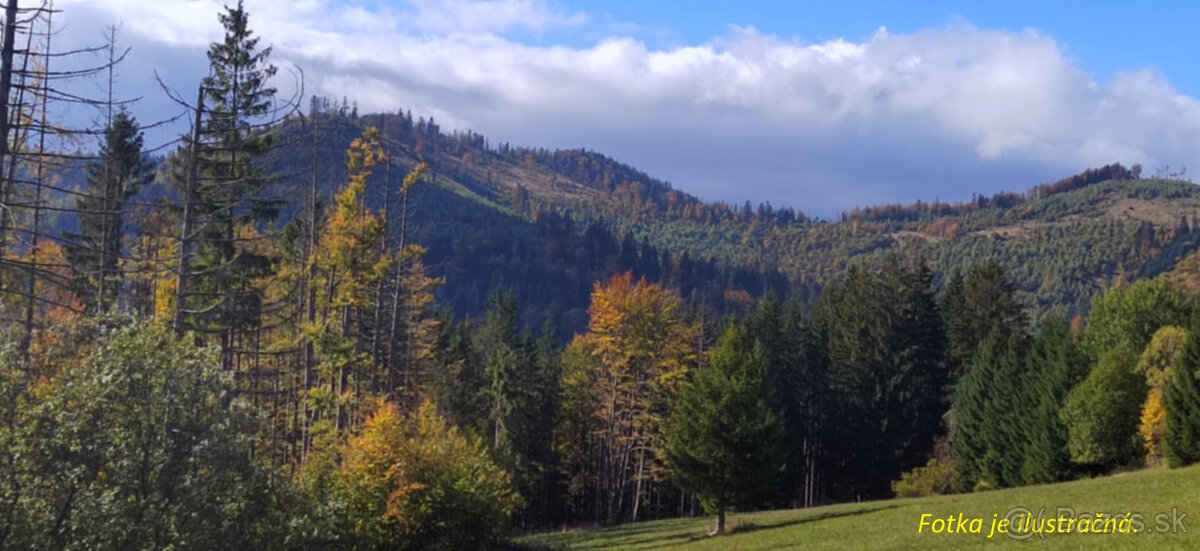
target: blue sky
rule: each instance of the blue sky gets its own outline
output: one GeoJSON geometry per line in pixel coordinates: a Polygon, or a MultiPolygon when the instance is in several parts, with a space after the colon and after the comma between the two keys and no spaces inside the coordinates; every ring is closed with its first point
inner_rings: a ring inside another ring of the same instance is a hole
{"type": "MultiPolygon", "coordinates": [[[[1018,31],[1031,28],[1046,32],[1061,42],[1082,68],[1103,78],[1116,70],[1154,66],[1164,71],[1179,88],[1195,95],[1200,87],[1200,77],[1195,68],[1195,54],[1200,48],[1196,24],[1200,21],[1200,2],[1160,1],[1039,1],[1035,0],[989,1],[932,1],[904,2],[873,0],[844,0],[821,2],[794,2],[761,0],[713,1],[570,0],[560,3],[569,9],[608,16],[617,21],[633,22],[663,33],[642,33],[648,43],[664,46],[701,43],[726,31],[730,25],[752,25],[764,33],[798,37],[808,42],[822,42],[839,38],[858,40],[870,37],[881,25],[896,33],[908,33],[962,19],[982,28],[1018,31]]],[[[567,33],[562,39],[583,41],[567,33]]]]}
{"type": "MultiPolygon", "coordinates": [[[[827,218],[853,206],[932,199],[966,200],[974,193],[1019,190],[1107,162],[1143,163],[1148,169],[1200,165],[1200,80],[1190,54],[1200,50],[1194,27],[1200,12],[1195,3],[1071,2],[778,2],[530,0],[246,0],[253,28],[274,48],[277,65],[303,67],[306,91],[357,100],[363,111],[404,109],[436,118],[444,129],[473,129],[498,142],[553,148],[585,147],[608,154],[709,200],[772,202],[827,218]]],[[[189,90],[204,72],[206,43],[219,37],[219,0],[59,0],[69,41],[93,44],[106,23],[122,23],[121,39],[134,50],[121,72],[121,90],[145,98],[135,110],[143,120],[157,120],[178,110],[154,87],[154,70],[177,89],[189,90]]],[[[151,138],[169,139],[175,129],[151,138]]]]}

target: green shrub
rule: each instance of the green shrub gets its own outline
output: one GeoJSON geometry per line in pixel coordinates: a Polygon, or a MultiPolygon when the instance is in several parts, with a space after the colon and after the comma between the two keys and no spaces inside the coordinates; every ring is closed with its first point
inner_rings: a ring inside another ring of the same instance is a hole
{"type": "Polygon", "coordinates": [[[950,462],[941,460],[937,458],[931,458],[927,464],[902,474],[900,480],[894,481],[891,486],[896,497],[920,497],[953,493],[956,482],[955,466],[950,462]]]}

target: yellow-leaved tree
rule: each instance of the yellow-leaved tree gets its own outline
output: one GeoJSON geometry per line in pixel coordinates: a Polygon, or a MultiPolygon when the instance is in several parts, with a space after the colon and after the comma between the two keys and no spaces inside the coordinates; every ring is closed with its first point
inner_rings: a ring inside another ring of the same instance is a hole
{"type": "Polygon", "coordinates": [[[333,431],[337,432],[351,425],[355,414],[363,405],[366,392],[377,384],[380,374],[374,372],[364,339],[377,328],[370,326],[370,312],[376,295],[375,288],[385,280],[394,260],[379,243],[384,237],[384,220],[366,208],[364,197],[368,179],[377,165],[386,161],[376,129],[371,127],[350,144],[347,155],[348,182],[339,192],[318,236],[314,253],[309,259],[315,275],[311,284],[316,290],[319,315],[304,330],[305,337],[312,340],[319,361],[317,371],[323,383],[309,390],[309,398],[318,418],[309,429],[315,436],[333,431]]]}
{"type": "Polygon", "coordinates": [[[570,484],[576,493],[601,497],[601,502],[585,506],[598,520],[636,519],[641,503],[649,493],[649,484],[663,482],[664,425],[680,388],[697,362],[697,325],[686,318],[679,297],[661,287],[632,277],[628,272],[595,284],[589,309],[590,320],[587,333],[575,337],[564,355],[564,424],[559,439],[560,452],[568,459],[582,464],[572,466],[569,472],[587,474],[576,477],[570,484]]]}
{"type": "Polygon", "coordinates": [[[1186,334],[1184,329],[1174,326],[1164,326],[1155,332],[1137,364],[1137,372],[1146,377],[1148,394],[1141,411],[1139,429],[1146,451],[1146,460],[1148,465],[1162,465],[1164,458],[1163,442],[1167,432],[1165,402],[1165,391],[1182,359],[1182,355],[1186,334]]]}

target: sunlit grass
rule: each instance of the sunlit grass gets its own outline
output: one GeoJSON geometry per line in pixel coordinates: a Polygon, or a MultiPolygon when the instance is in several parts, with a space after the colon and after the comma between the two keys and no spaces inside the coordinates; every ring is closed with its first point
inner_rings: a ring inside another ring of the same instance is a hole
{"type": "Polygon", "coordinates": [[[730,515],[728,524],[734,532],[726,536],[708,537],[712,521],[707,518],[665,520],[600,529],[531,535],[518,540],[525,545],[555,549],[684,549],[710,550],[823,549],[955,549],[1018,545],[1049,549],[1200,549],[1200,465],[1178,470],[1152,469],[1087,480],[970,494],[834,505],[818,508],[730,515]],[[1146,516],[1147,529],[1155,529],[1154,514],[1165,513],[1169,520],[1173,511],[1189,532],[1120,534],[1058,534],[1034,535],[1023,543],[999,534],[987,538],[994,513],[1000,517],[1016,506],[1038,511],[1045,506],[1046,518],[1052,518],[1058,507],[1072,507],[1077,513],[1140,513],[1146,516]],[[964,518],[982,518],[982,533],[932,534],[927,527],[923,534],[916,531],[924,513],[939,519],[962,513],[964,518]]]}

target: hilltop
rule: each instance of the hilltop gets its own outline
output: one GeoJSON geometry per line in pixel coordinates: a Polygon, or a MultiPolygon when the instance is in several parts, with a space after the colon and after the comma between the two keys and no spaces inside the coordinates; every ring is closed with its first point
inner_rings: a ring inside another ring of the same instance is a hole
{"type": "MultiPolygon", "coordinates": [[[[496,286],[513,289],[522,303],[524,324],[534,326],[549,317],[563,338],[586,324],[587,296],[594,281],[625,270],[671,286],[686,299],[726,312],[745,309],[750,300],[772,291],[808,300],[853,264],[876,265],[889,254],[922,255],[942,277],[993,256],[1003,264],[1035,321],[1056,305],[1069,317],[1085,312],[1092,295],[1116,282],[1165,274],[1200,244],[1195,218],[1200,211],[1200,188],[1186,181],[1141,178],[1116,164],[1030,189],[1025,193],[1002,193],[961,203],[921,203],[856,208],[829,222],[808,217],[798,208],[707,203],[666,182],[602,154],[582,149],[552,151],[493,144],[477,133],[443,133],[437,124],[405,113],[353,116],[329,109],[316,116],[315,146],[312,119],[288,121],[280,130],[285,145],[269,163],[286,195],[301,198],[307,183],[285,176],[311,171],[315,151],[319,185],[328,194],[343,181],[344,147],[367,126],[380,127],[393,160],[392,187],[421,160],[431,168],[410,204],[409,232],[428,252],[426,260],[434,275],[446,277],[438,297],[460,315],[480,315],[487,297],[496,286]]],[[[372,208],[398,216],[398,197],[385,192],[388,171],[377,171],[368,195],[372,208]]]]}

